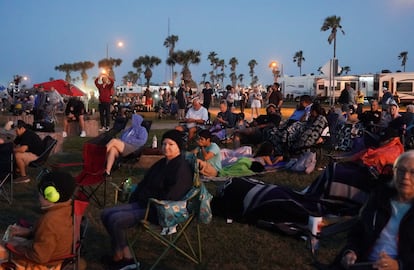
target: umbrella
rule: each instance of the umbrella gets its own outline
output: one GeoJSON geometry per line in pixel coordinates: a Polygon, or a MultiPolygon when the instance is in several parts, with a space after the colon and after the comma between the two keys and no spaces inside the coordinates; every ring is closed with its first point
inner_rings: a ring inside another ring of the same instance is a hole
{"type": "Polygon", "coordinates": [[[37,84],[33,84],[36,89],[42,85],[46,91],[51,89],[53,87],[59,94],[69,96],[83,96],[86,94],[85,93],[81,91],[78,87],[63,80],[53,80],[55,81],[50,81],[37,84]]]}

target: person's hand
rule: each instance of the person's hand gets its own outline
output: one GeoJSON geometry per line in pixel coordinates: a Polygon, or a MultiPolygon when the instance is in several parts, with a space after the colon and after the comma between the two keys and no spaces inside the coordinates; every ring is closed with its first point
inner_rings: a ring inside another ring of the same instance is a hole
{"type": "Polygon", "coordinates": [[[355,263],[357,259],[357,256],[354,251],[349,251],[342,257],[341,261],[341,265],[346,269],[348,269],[350,265],[356,264],[355,263]]]}
{"type": "Polygon", "coordinates": [[[380,258],[373,264],[373,268],[375,269],[382,270],[398,270],[399,268],[398,261],[392,258],[383,251],[380,254],[380,258]]]}

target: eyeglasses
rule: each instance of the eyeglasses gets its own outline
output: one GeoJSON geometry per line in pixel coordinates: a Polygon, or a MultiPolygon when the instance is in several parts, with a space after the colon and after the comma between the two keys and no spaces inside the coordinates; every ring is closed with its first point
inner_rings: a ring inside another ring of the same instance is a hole
{"type": "Polygon", "coordinates": [[[414,178],[414,169],[408,169],[400,167],[396,167],[398,168],[394,168],[394,171],[398,174],[396,175],[402,176],[406,174],[407,172],[411,178],[414,178]]]}

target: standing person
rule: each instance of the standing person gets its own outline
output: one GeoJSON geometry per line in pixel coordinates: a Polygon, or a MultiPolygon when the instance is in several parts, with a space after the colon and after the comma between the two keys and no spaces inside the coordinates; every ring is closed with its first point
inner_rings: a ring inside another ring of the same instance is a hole
{"type": "Polygon", "coordinates": [[[383,111],[385,112],[388,111],[389,105],[394,99],[392,93],[387,89],[389,88],[384,87],[383,90],[383,95],[381,100],[382,110],[383,111]]]}
{"type": "Polygon", "coordinates": [[[228,108],[229,108],[231,111],[234,106],[235,102],[237,99],[237,94],[234,87],[230,85],[227,85],[226,88],[228,92],[227,95],[226,99],[228,108]]]}
{"type": "Polygon", "coordinates": [[[247,95],[243,88],[241,88],[240,91],[240,105],[239,103],[240,109],[240,113],[244,113],[244,110],[246,106],[247,102],[247,95]]]}
{"type": "Polygon", "coordinates": [[[45,113],[47,102],[47,96],[44,90],[43,84],[42,86],[41,84],[37,90],[37,94],[35,96],[33,109],[34,119],[36,121],[43,121],[45,118],[45,113]]]}
{"type": "Polygon", "coordinates": [[[113,94],[113,90],[114,80],[107,75],[105,74],[101,74],[100,76],[95,79],[95,84],[98,89],[99,93],[99,102],[100,122],[101,126],[100,131],[109,131],[110,127],[110,107],[111,99],[113,94]]]}
{"type": "Polygon", "coordinates": [[[252,119],[259,117],[260,113],[260,109],[262,106],[262,95],[260,92],[258,87],[256,86],[255,85],[252,95],[252,100],[251,104],[252,114],[252,119]],[[256,117],[255,116],[256,114],[256,117]]]}
{"type": "Polygon", "coordinates": [[[210,82],[205,82],[205,87],[202,91],[203,99],[203,105],[208,111],[212,100],[213,90],[211,87],[211,86],[210,82]]]}
{"type": "Polygon", "coordinates": [[[194,151],[197,156],[197,162],[200,170],[200,174],[211,177],[217,176],[222,167],[221,162],[221,157],[220,150],[219,146],[215,143],[211,141],[212,135],[209,130],[203,130],[199,132],[199,137],[197,141],[198,145],[194,151]]]}
{"type": "Polygon", "coordinates": [[[26,173],[26,168],[30,162],[35,160],[43,153],[42,141],[40,137],[36,133],[30,129],[24,121],[18,119],[16,130],[15,128],[16,136],[14,142],[15,146],[14,151],[14,156],[16,167],[17,172],[20,173],[20,177],[14,179],[14,183],[26,183],[30,181],[29,177],[26,173]]]}
{"type": "Polygon", "coordinates": [[[185,92],[185,86],[184,84],[180,84],[180,86],[178,90],[176,95],[178,106],[178,120],[183,120],[185,117],[185,111],[187,104],[187,100],[185,92]]]}
{"type": "Polygon", "coordinates": [[[356,114],[357,112],[358,117],[362,114],[363,110],[364,102],[364,97],[365,97],[363,92],[359,89],[358,89],[356,94],[355,97],[355,101],[357,105],[356,114]]]}
{"type": "MultiPolygon", "coordinates": [[[[162,138],[162,150],[164,157],[151,166],[140,183],[130,196],[129,203],[110,208],[104,209],[101,215],[101,219],[111,239],[112,253],[110,257],[104,257],[105,264],[111,266],[115,269],[121,269],[129,265],[135,265],[133,257],[128,247],[126,230],[135,226],[144,218],[149,198],[155,198],[159,200],[181,200],[186,193],[190,190],[193,185],[193,175],[192,170],[189,164],[181,153],[184,149],[184,142],[180,132],[175,130],[165,132],[162,138]]],[[[149,213],[150,220],[155,221],[157,220],[156,214],[152,208],[149,213]]]]}
{"type": "Polygon", "coordinates": [[[344,269],[348,269],[352,265],[359,262],[371,262],[372,264],[369,269],[392,270],[401,269],[414,269],[414,258],[413,254],[414,246],[414,233],[413,229],[414,219],[414,151],[403,152],[396,160],[393,166],[393,177],[392,182],[388,184],[382,183],[372,192],[370,197],[360,212],[357,223],[353,227],[348,236],[348,240],[346,245],[337,258],[336,265],[341,265],[344,269]]]}
{"type": "Polygon", "coordinates": [[[267,96],[268,102],[268,104],[272,104],[276,105],[278,111],[281,111],[281,109],[283,102],[283,95],[281,91],[280,90],[280,84],[276,82],[272,85],[272,86],[267,96]]]}

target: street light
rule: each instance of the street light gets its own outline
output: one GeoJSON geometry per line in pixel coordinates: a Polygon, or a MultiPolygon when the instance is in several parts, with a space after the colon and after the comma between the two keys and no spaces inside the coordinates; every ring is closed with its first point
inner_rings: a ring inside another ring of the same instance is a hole
{"type": "MultiPolygon", "coordinates": [[[[106,46],[106,59],[109,59],[109,43],[107,43],[106,46]]],[[[125,44],[121,41],[118,41],[116,44],[117,47],[122,48],[124,45],[125,44]]]]}
{"type": "Polygon", "coordinates": [[[271,63],[270,61],[269,68],[271,68],[274,79],[274,82],[277,82],[278,76],[279,78],[280,72],[279,65],[277,61],[272,61],[271,63]]]}

